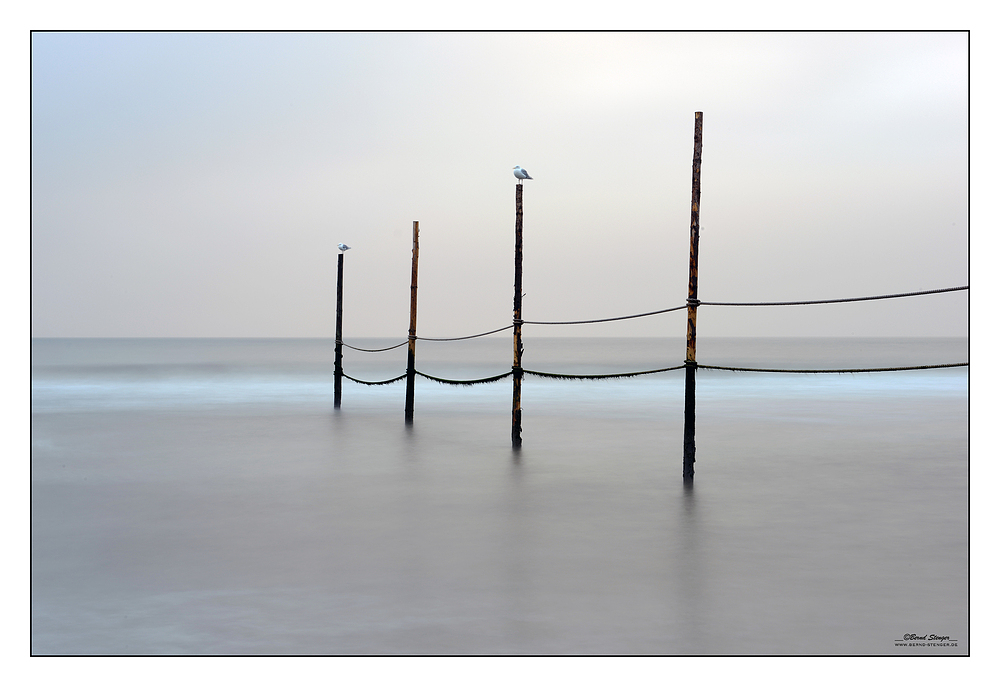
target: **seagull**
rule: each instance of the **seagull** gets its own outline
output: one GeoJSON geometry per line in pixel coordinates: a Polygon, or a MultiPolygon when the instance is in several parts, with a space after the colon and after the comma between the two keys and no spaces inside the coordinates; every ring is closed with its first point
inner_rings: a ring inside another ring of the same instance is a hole
{"type": "Polygon", "coordinates": [[[338,247],[341,252],[344,252],[350,249],[350,247],[343,243],[338,243],[338,247]]]}
{"type": "Polygon", "coordinates": [[[523,169],[519,166],[515,166],[513,169],[514,176],[520,180],[528,179],[532,179],[525,169],[523,169]]]}

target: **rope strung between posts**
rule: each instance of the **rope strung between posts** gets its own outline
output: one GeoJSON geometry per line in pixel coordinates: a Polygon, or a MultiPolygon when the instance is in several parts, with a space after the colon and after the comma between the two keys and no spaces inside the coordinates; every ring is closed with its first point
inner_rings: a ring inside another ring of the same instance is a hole
{"type": "Polygon", "coordinates": [[[524,369],[523,372],[529,375],[548,378],[569,379],[608,379],[632,377],[683,369],[686,365],[680,365],[672,367],[637,372],[615,373],[585,375],[573,374],[551,373],[541,372],[524,369]]]}
{"type": "Polygon", "coordinates": [[[697,364],[696,368],[722,370],[742,372],[796,373],[860,373],[917,370],[969,366],[969,362],[962,363],[942,364],[915,366],[857,369],[772,369],[731,367],[697,364]]]}
{"type": "Polygon", "coordinates": [[[471,339],[481,337],[514,328],[514,324],[512,324],[501,328],[478,334],[467,336],[448,338],[439,338],[413,337],[417,340],[443,342],[471,339]]]}
{"type": "MultiPolygon", "coordinates": [[[[671,367],[635,372],[596,374],[585,375],[577,374],[551,373],[522,369],[525,374],[546,378],[569,379],[608,379],[632,377],[683,369],[685,364],[671,367]]],[[[468,380],[456,380],[437,377],[415,370],[414,374],[439,383],[453,385],[475,385],[493,383],[504,379],[512,375],[514,371],[513,370],[497,375],[484,378],[468,380]]],[[[405,374],[386,381],[372,382],[356,379],[346,374],[342,375],[346,378],[361,384],[372,385],[379,385],[390,384],[406,378],[405,374]]]]}
{"type": "Polygon", "coordinates": [[[394,383],[406,378],[406,374],[387,380],[374,382],[357,379],[350,376],[345,373],[341,373],[343,377],[360,384],[373,386],[378,385],[385,385],[394,383]]]}
{"type": "MultiPolygon", "coordinates": [[[[499,381],[513,374],[513,371],[511,371],[491,377],[471,380],[454,380],[436,377],[414,370],[414,374],[439,383],[455,385],[473,385],[490,383],[499,381]]],[[[360,384],[373,386],[391,384],[402,380],[406,378],[406,373],[388,380],[380,381],[367,381],[354,378],[344,373],[343,377],[360,384]]]]}
{"type": "Polygon", "coordinates": [[[346,347],[357,351],[368,352],[381,352],[391,350],[405,345],[409,342],[407,341],[384,348],[376,349],[368,349],[356,347],[347,344],[342,341],[334,342],[340,344],[346,347]]]}
{"type": "Polygon", "coordinates": [[[415,374],[438,383],[454,385],[470,385],[487,384],[501,380],[512,375],[514,371],[511,371],[491,377],[472,380],[453,380],[436,377],[415,370],[415,374]]]}
{"type": "Polygon", "coordinates": [[[771,306],[825,304],[887,299],[941,293],[964,290],[968,290],[970,286],[960,286],[933,290],[873,296],[824,300],[784,302],[718,302],[700,301],[698,305],[727,306],[771,306]]]}
{"type": "MultiPolygon", "coordinates": [[[[738,372],[784,373],[816,374],[831,373],[845,374],[850,373],[867,373],[969,367],[969,362],[957,363],[894,367],[870,368],[810,369],[751,368],[695,364],[696,368],[738,372]]],[[[545,372],[522,369],[524,374],[545,378],[587,380],[626,378],[672,371],[683,369],[688,365],[683,364],[665,368],[634,372],[595,374],[573,374],[545,372]]],[[[439,383],[453,385],[472,385],[487,384],[499,381],[513,375],[513,370],[495,376],[470,380],[456,380],[437,377],[416,370],[414,374],[439,383]]],[[[387,380],[374,382],[356,379],[344,373],[344,377],[359,384],[370,385],[386,385],[405,379],[406,374],[387,380]]]]}
{"type": "MultiPolygon", "coordinates": [[[[497,333],[511,329],[518,324],[549,325],[574,324],[588,324],[639,318],[683,309],[688,306],[684,305],[666,309],[632,315],[592,320],[552,322],[515,320],[514,324],[477,334],[457,337],[437,338],[414,336],[413,339],[423,341],[446,342],[473,339],[497,333]]],[[[376,349],[368,349],[352,346],[341,341],[337,342],[350,349],[365,352],[382,352],[403,346],[409,342],[409,337],[407,340],[389,347],[376,349]]]]}
{"type": "MultiPolygon", "coordinates": [[[[734,302],[692,301],[695,306],[771,306],[829,304],[889,299],[969,290],[970,286],[965,286],[883,295],[823,300],[775,302],[734,302]]],[[[474,335],[443,338],[411,337],[416,340],[439,342],[459,341],[482,337],[508,330],[519,324],[540,325],[560,325],[591,324],[632,319],[687,309],[688,303],[681,306],[624,316],[587,320],[565,321],[542,321],[516,320],[510,325],[474,335]]],[[[341,341],[336,342],[350,349],[363,352],[383,352],[403,346],[409,342],[409,338],[405,341],[385,348],[369,349],[352,346],[341,341]]]]}
{"type": "MultiPolygon", "coordinates": [[[[471,339],[485,336],[514,328],[513,324],[501,328],[478,334],[467,336],[447,338],[436,338],[422,337],[416,336],[412,338],[415,340],[442,342],[457,341],[471,339]]],[[[352,346],[347,344],[342,341],[335,342],[353,350],[364,352],[382,352],[394,349],[408,344],[409,338],[405,341],[385,348],[373,349],[368,349],[352,346]]]]}
{"type": "Polygon", "coordinates": [[[541,325],[590,324],[638,318],[685,309],[686,305],[680,306],[654,311],[631,315],[601,319],[572,321],[529,321],[525,320],[519,321],[524,324],[541,325]]]}

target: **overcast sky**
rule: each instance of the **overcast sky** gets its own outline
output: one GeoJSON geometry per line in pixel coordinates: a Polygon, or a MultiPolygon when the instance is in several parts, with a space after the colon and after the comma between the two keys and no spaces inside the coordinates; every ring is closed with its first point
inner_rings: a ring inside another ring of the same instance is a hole
{"type": "MultiPolygon", "coordinates": [[[[791,300],[854,297],[969,284],[968,41],[965,33],[34,33],[32,39],[32,335],[40,336],[333,336],[337,242],[346,242],[345,341],[373,335],[405,339],[408,321],[412,221],[420,221],[419,336],[460,336],[505,326],[511,320],[515,181],[510,168],[521,164],[534,178],[524,188],[524,319],[571,320],[617,316],[681,305],[686,297],[694,112],[704,111],[700,296],[704,300],[791,300]]],[[[703,308],[698,316],[700,336],[964,336],[968,329],[968,296],[963,292],[872,303],[778,308],[703,308]]],[[[682,312],[614,324],[533,328],[526,335],[684,336],[682,312]]]]}

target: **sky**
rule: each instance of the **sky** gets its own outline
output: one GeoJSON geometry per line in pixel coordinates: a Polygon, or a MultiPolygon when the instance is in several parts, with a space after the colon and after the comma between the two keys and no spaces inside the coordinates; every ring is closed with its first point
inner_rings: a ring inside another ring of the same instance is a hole
{"type": "MultiPolygon", "coordinates": [[[[34,337],[332,337],[335,329],[337,244],[345,241],[344,341],[372,337],[407,338],[412,222],[420,225],[418,336],[466,336],[511,324],[516,164],[534,177],[524,185],[524,319],[550,321],[613,317],[682,305],[686,300],[694,112],[704,112],[699,297],[706,301],[774,301],[845,298],[969,285],[969,36],[963,32],[219,33],[35,32],[31,37],[31,330],[34,337]]],[[[770,308],[700,308],[698,336],[966,336],[970,327],[968,291],[868,303],[770,308]]],[[[683,311],[611,324],[526,328],[525,336],[684,336],[683,311]]]]}

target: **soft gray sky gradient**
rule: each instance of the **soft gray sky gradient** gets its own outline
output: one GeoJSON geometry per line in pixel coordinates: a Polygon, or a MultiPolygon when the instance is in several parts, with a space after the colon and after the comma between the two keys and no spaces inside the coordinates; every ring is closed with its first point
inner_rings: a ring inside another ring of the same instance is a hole
{"type": "MultiPolygon", "coordinates": [[[[703,300],[789,300],[852,297],[968,284],[968,41],[965,33],[34,33],[32,40],[32,336],[333,336],[337,242],[346,241],[345,338],[407,335],[412,220],[421,224],[419,336],[468,335],[511,323],[515,164],[535,177],[525,185],[524,318],[546,320],[609,317],[681,305],[686,297],[693,112],[704,111],[700,295],[703,300]]],[[[699,335],[950,336],[968,333],[968,297],[965,292],[862,304],[775,308],[702,308],[699,335]]],[[[530,329],[527,335],[684,335],[683,313],[613,324],[530,329]]]]}

